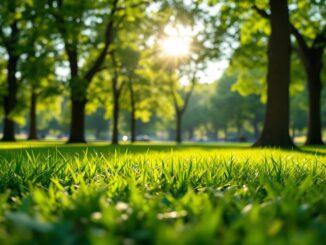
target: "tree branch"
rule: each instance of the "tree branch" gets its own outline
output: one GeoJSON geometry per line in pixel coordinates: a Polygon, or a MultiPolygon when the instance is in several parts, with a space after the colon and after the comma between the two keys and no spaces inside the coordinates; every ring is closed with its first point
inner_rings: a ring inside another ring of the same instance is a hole
{"type": "MultiPolygon", "coordinates": [[[[309,52],[309,48],[303,36],[295,26],[290,22],[290,30],[291,32],[295,37],[297,41],[302,53],[305,55],[307,55],[309,52]]],[[[264,10],[259,8],[258,6],[254,5],[251,7],[262,17],[266,19],[270,19],[270,15],[264,10]]]]}
{"type": "Polygon", "coordinates": [[[262,17],[266,19],[270,19],[270,15],[264,10],[259,8],[257,5],[253,5],[252,8],[253,9],[262,17]]]}
{"type": "Polygon", "coordinates": [[[87,82],[90,83],[92,79],[99,70],[104,61],[108,51],[109,47],[113,41],[114,20],[114,16],[117,10],[117,7],[119,0],[114,0],[112,9],[110,14],[109,21],[106,27],[105,34],[105,45],[93,64],[90,68],[86,73],[84,77],[87,82]]]}
{"type": "MultiPolygon", "coordinates": [[[[57,27],[62,37],[64,43],[65,51],[68,57],[71,75],[71,78],[79,76],[78,75],[78,53],[77,49],[76,44],[72,43],[74,44],[69,43],[68,39],[67,38],[67,34],[66,23],[64,17],[59,13],[63,10],[62,9],[64,3],[63,0],[57,0],[56,2],[57,4],[56,11],[53,11],[52,14],[54,17],[57,23],[57,27]]],[[[48,0],[50,1],[48,2],[50,6],[53,2],[52,0],[48,0]]]]}
{"type": "Polygon", "coordinates": [[[170,87],[170,92],[173,100],[174,106],[177,112],[181,111],[180,110],[177,99],[176,95],[173,89],[173,82],[170,87]]]}
{"type": "Polygon", "coordinates": [[[122,93],[124,86],[125,88],[126,83],[126,82],[127,81],[123,80],[120,85],[119,87],[118,85],[118,91],[117,89],[118,95],[119,98],[121,94],[121,91],[122,93]]]}
{"type": "Polygon", "coordinates": [[[309,51],[309,48],[302,34],[290,23],[291,32],[295,37],[299,46],[299,49],[300,47],[302,53],[306,55],[308,55],[309,51]]]}
{"type": "Polygon", "coordinates": [[[125,7],[121,7],[117,8],[118,11],[127,9],[128,8],[136,8],[142,5],[148,5],[152,2],[148,1],[141,1],[143,2],[135,3],[125,7]]]}
{"type": "Polygon", "coordinates": [[[319,33],[317,35],[313,42],[313,48],[320,48],[322,49],[326,47],[326,26],[324,26],[323,30],[319,33]]]}
{"type": "Polygon", "coordinates": [[[190,89],[186,95],[184,104],[182,109],[181,112],[184,113],[188,105],[192,94],[194,90],[196,84],[195,75],[194,75],[191,82],[191,86],[190,89]]]}

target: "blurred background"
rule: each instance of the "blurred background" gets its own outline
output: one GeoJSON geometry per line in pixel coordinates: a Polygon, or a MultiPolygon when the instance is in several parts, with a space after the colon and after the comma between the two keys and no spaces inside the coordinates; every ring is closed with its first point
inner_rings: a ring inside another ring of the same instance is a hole
{"type": "MultiPolygon", "coordinates": [[[[106,0],[86,1],[58,0],[21,1],[2,0],[0,6],[0,128],[4,128],[0,134],[4,141],[12,141],[16,139],[68,140],[73,143],[98,140],[116,143],[120,141],[188,141],[203,142],[225,141],[254,142],[261,133],[265,118],[268,41],[271,32],[268,17],[268,1],[184,1],[162,0],[155,1],[127,0],[106,0]]],[[[325,59],[324,49],[326,41],[322,40],[325,30],[325,1],[298,1],[289,4],[290,22],[297,34],[293,32],[291,38],[292,42],[290,96],[290,135],[296,142],[303,143],[309,130],[308,119],[313,113],[317,121],[316,128],[323,135],[326,122],[325,93],[321,86],[317,90],[319,104],[310,109],[313,95],[309,95],[309,82],[311,78],[307,69],[307,59],[302,58],[302,40],[310,50],[317,50],[312,62],[320,64],[319,70],[314,72],[322,85],[325,80],[326,71],[322,64],[325,59]],[[317,41],[321,46],[313,46],[317,41]]]]}

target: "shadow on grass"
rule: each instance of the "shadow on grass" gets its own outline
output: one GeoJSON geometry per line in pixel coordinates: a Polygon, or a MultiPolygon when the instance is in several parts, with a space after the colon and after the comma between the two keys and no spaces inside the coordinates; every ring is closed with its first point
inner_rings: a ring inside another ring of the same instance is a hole
{"type": "Polygon", "coordinates": [[[304,147],[298,148],[297,151],[302,153],[316,156],[326,156],[326,146],[306,146],[304,147]]]}
{"type": "MultiPolygon", "coordinates": [[[[126,153],[126,152],[133,153],[160,152],[169,152],[173,151],[180,152],[186,151],[188,155],[193,150],[215,151],[216,150],[246,150],[250,151],[260,149],[258,148],[252,148],[250,143],[219,143],[221,142],[205,143],[200,142],[198,143],[188,142],[190,143],[177,144],[170,142],[148,142],[150,143],[141,142],[134,144],[130,144],[112,145],[106,142],[90,142],[86,144],[66,144],[62,141],[36,141],[32,142],[24,141],[20,141],[13,143],[0,143],[0,159],[12,159],[16,157],[20,154],[23,154],[27,152],[35,154],[35,155],[42,154],[46,155],[51,154],[55,151],[59,151],[62,155],[79,155],[85,152],[101,154],[126,153]]],[[[287,152],[295,152],[318,156],[326,156],[326,147],[320,146],[322,147],[298,147],[291,149],[281,149],[287,152]]],[[[260,148],[264,150],[269,148],[260,148]]]]}
{"type": "Polygon", "coordinates": [[[177,144],[169,142],[159,143],[154,142],[146,143],[112,145],[105,142],[92,142],[85,144],[66,144],[63,142],[36,142],[36,141],[29,144],[28,142],[4,143],[0,143],[0,156],[3,158],[13,157],[18,154],[26,152],[32,152],[35,154],[46,154],[57,150],[63,154],[81,154],[87,151],[91,153],[109,154],[116,152],[123,153],[128,152],[133,153],[162,152],[181,151],[202,150],[208,151],[228,149],[236,150],[251,149],[249,143],[191,143],[177,144]]]}

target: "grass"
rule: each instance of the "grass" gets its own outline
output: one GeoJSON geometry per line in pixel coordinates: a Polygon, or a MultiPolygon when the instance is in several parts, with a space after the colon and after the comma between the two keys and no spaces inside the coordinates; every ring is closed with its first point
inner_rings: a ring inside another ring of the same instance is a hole
{"type": "Polygon", "coordinates": [[[244,145],[188,144],[179,146],[166,144],[109,146],[103,143],[69,146],[54,142],[46,143],[19,143],[0,145],[0,244],[182,244],[322,244],[326,239],[326,148],[304,148],[300,151],[292,151],[251,149],[244,145]]]}

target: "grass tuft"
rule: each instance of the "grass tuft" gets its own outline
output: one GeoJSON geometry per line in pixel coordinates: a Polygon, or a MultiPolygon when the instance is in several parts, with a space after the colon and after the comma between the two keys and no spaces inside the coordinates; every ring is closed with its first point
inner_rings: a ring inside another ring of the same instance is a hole
{"type": "Polygon", "coordinates": [[[0,244],[28,243],[63,244],[147,244],[151,243],[162,244],[206,244],[224,243],[271,244],[322,244],[326,239],[326,170],[324,148],[320,148],[317,155],[309,149],[298,151],[285,151],[274,149],[248,149],[242,146],[233,148],[214,145],[185,145],[181,146],[163,145],[146,146],[142,145],[107,146],[103,145],[87,146],[62,146],[54,147],[41,144],[32,148],[20,149],[0,150],[0,244]]]}

